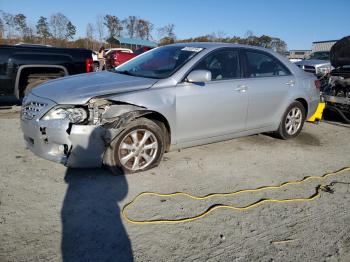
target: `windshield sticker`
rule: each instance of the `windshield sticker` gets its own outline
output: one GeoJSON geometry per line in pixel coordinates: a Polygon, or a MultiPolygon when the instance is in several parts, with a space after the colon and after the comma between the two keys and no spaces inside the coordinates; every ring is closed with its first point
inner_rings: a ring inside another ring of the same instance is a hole
{"type": "Polygon", "coordinates": [[[191,47],[190,47],[185,47],[180,50],[184,51],[197,52],[199,52],[203,50],[203,48],[191,47]]]}

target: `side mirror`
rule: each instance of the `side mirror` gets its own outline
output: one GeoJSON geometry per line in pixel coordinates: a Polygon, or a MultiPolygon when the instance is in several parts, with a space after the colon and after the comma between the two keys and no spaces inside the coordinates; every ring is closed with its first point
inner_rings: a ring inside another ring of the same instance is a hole
{"type": "Polygon", "coordinates": [[[194,83],[202,83],[211,81],[212,77],[212,75],[210,71],[206,70],[195,70],[191,72],[190,73],[187,77],[187,82],[194,83]]]}

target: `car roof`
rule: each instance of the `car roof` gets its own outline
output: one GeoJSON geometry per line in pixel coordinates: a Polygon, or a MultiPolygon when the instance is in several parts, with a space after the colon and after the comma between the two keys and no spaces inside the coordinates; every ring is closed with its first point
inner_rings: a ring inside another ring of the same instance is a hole
{"type": "Polygon", "coordinates": [[[182,43],[178,43],[169,45],[172,46],[176,46],[191,47],[195,47],[209,49],[213,49],[225,47],[247,48],[253,49],[270,52],[274,52],[273,50],[255,46],[249,45],[239,44],[233,43],[213,42],[186,42],[182,43]]]}

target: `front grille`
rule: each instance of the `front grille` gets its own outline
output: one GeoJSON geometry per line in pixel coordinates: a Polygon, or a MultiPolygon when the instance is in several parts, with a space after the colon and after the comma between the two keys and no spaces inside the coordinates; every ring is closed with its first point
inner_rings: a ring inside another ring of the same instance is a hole
{"type": "Polygon", "coordinates": [[[21,115],[22,119],[30,120],[34,118],[43,108],[47,106],[47,103],[37,102],[32,101],[22,106],[22,108],[21,115]]]}
{"type": "Polygon", "coordinates": [[[316,71],[316,70],[314,66],[310,66],[304,65],[303,68],[303,70],[307,72],[314,73],[315,75],[316,71]]]}
{"type": "Polygon", "coordinates": [[[311,73],[316,74],[316,70],[314,66],[302,65],[297,65],[297,66],[307,72],[311,73]]]}

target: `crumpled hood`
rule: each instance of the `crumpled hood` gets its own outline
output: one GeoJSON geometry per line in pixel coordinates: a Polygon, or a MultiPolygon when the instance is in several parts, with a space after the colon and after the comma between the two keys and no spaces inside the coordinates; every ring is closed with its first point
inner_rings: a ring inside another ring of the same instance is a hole
{"type": "Polygon", "coordinates": [[[305,65],[310,66],[317,66],[326,65],[330,65],[330,62],[323,60],[311,59],[309,60],[305,59],[307,60],[303,60],[295,63],[296,65],[301,66],[305,65]]]}
{"type": "Polygon", "coordinates": [[[341,39],[335,43],[332,47],[330,51],[330,57],[331,63],[335,68],[343,66],[350,65],[350,36],[348,36],[341,39]]]}
{"type": "Polygon", "coordinates": [[[33,89],[32,93],[40,97],[47,98],[59,104],[84,104],[93,97],[111,94],[141,90],[149,88],[159,80],[155,79],[130,76],[106,71],[104,72],[90,73],[70,76],[49,81],[33,89]]]}

